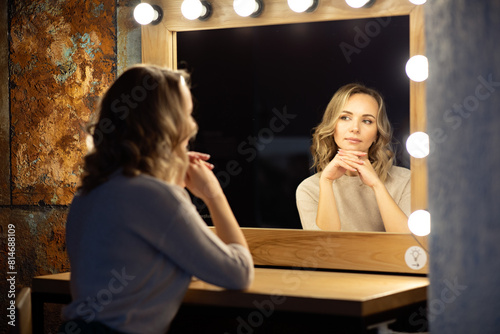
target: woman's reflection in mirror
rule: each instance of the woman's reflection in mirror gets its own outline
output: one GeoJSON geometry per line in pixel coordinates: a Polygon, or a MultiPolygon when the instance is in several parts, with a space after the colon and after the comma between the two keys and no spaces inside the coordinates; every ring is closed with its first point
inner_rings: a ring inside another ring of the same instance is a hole
{"type": "Polygon", "coordinates": [[[386,109],[382,96],[375,90],[360,84],[347,84],[339,89],[328,104],[320,124],[314,129],[311,150],[313,158],[313,167],[317,173],[302,181],[296,191],[297,206],[303,228],[309,230],[350,231],[380,231],[409,233],[407,222],[411,204],[411,193],[410,170],[394,165],[395,154],[391,144],[392,138],[392,130],[387,116],[386,109]]]}

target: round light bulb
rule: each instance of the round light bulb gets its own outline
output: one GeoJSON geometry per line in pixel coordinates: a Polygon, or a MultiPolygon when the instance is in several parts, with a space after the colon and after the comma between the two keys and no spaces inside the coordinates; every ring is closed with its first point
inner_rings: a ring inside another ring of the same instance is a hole
{"type": "Polygon", "coordinates": [[[353,8],[360,8],[366,5],[369,1],[370,0],[345,0],[348,5],[353,8]]]}
{"type": "Polygon", "coordinates": [[[234,0],[233,5],[233,7],[235,11],[238,15],[243,17],[247,17],[259,11],[259,5],[257,1],[253,0],[234,0]]]}
{"type": "Polygon", "coordinates": [[[421,5],[427,2],[425,1],[427,0],[409,0],[410,2],[416,5],[421,5]]]}
{"type": "Polygon", "coordinates": [[[135,7],[133,14],[135,19],[139,24],[144,25],[150,24],[152,22],[156,19],[158,18],[158,14],[153,7],[153,6],[147,3],[141,3],[135,7]]]}
{"type": "Polygon", "coordinates": [[[429,143],[430,143],[428,134],[424,132],[415,132],[409,136],[406,142],[406,146],[408,153],[412,156],[416,158],[423,158],[428,155],[430,151],[430,147],[429,143]]]}
{"type": "Polygon", "coordinates": [[[418,236],[425,236],[430,233],[431,225],[431,220],[430,213],[424,209],[415,211],[409,216],[408,223],[409,228],[412,233],[418,236]]]}
{"type": "Polygon", "coordinates": [[[409,78],[414,81],[419,82],[426,80],[428,77],[428,60],[426,56],[421,55],[412,56],[408,61],[406,65],[406,72],[409,78]]]}
{"type": "Polygon", "coordinates": [[[306,11],[312,7],[314,3],[314,0],[288,0],[288,4],[291,10],[295,11],[293,12],[301,13],[306,11]]]}
{"type": "Polygon", "coordinates": [[[181,6],[181,10],[182,14],[186,19],[191,20],[195,20],[202,16],[206,13],[206,9],[203,5],[200,0],[184,0],[181,6]]]}
{"type": "Polygon", "coordinates": [[[90,134],[86,136],[86,142],[87,152],[91,152],[94,148],[94,141],[92,135],[90,135],[90,134]]]}

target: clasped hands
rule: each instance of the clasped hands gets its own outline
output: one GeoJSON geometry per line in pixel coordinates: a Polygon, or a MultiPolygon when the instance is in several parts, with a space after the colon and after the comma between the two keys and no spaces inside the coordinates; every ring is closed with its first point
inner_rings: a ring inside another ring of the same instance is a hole
{"type": "Polygon", "coordinates": [[[331,181],[336,180],[348,172],[356,173],[364,184],[372,188],[381,183],[381,182],[371,163],[368,158],[368,153],[359,151],[347,150],[340,149],[334,157],[322,172],[321,178],[331,181]]]}
{"type": "Polygon", "coordinates": [[[184,181],[184,186],[194,195],[205,201],[213,199],[223,194],[222,189],[218,180],[213,172],[214,165],[208,162],[210,155],[203,153],[191,151],[187,153],[189,160],[189,164],[184,181]]]}

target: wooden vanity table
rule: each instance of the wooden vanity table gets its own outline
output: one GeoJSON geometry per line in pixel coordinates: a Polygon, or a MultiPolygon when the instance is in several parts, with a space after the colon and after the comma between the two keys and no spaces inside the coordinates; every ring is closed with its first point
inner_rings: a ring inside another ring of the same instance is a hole
{"type": "MultiPolygon", "coordinates": [[[[184,299],[184,305],[202,307],[208,310],[216,307],[246,310],[259,313],[250,318],[242,317],[255,333],[259,333],[260,321],[273,321],[274,312],[296,312],[297,315],[306,314],[320,315],[343,319],[358,325],[360,333],[371,327],[383,326],[387,322],[394,321],[398,315],[398,311],[407,307],[421,304],[426,301],[428,281],[425,277],[404,276],[303,270],[256,268],[255,280],[249,289],[241,291],[223,289],[198,280],[193,280],[184,299]]],[[[33,309],[33,323],[34,333],[41,333],[43,326],[43,304],[49,302],[66,303],[71,300],[69,283],[70,273],[34,277],[33,283],[32,301],[33,309]]],[[[331,332],[335,334],[336,324],[332,321],[331,332]]],[[[227,328],[228,331],[237,331],[237,325],[233,328],[227,328]]],[[[218,318],[224,318],[223,314],[218,318]]]]}
{"type": "MultiPolygon", "coordinates": [[[[428,269],[426,265],[416,271],[404,264],[404,250],[418,244],[412,235],[330,232],[291,230],[244,229],[256,266],[254,283],[245,291],[228,290],[194,279],[190,285],[177,319],[177,326],[192,326],[199,315],[205,323],[207,318],[216,313],[213,320],[217,325],[226,326],[224,330],[229,333],[236,332],[243,321],[247,329],[242,333],[271,333],[262,325],[282,321],[293,324],[294,318],[321,319],[333,333],[338,333],[339,323],[350,328],[349,333],[367,333],[370,328],[380,329],[381,334],[387,323],[395,320],[403,310],[425,306],[429,281],[425,275],[428,269]],[[355,240],[366,246],[355,254],[343,246],[355,240]],[[368,262],[377,267],[377,272],[361,272],[357,266],[367,267],[368,262]],[[359,260],[365,257],[372,260],[359,260]],[[335,271],[328,268],[334,267],[335,271]]],[[[34,277],[32,287],[33,327],[36,334],[43,328],[43,303],[69,303],[71,299],[70,292],[70,272],[34,277]]],[[[212,333],[208,324],[196,324],[201,327],[206,326],[204,333],[212,333]]],[[[296,333],[304,332],[295,326],[296,333]]]]}

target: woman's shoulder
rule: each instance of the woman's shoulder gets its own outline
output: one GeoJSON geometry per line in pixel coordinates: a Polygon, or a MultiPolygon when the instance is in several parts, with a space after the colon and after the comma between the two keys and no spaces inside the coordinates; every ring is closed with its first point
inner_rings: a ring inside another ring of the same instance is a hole
{"type": "Polygon", "coordinates": [[[411,171],[408,169],[404,167],[398,166],[392,166],[388,173],[390,177],[394,179],[396,181],[405,182],[403,181],[408,181],[411,177],[411,171]]]}
{"type": "Polygon", "coordinates": [[[320,173],[316,173],[312,175],[301,181],[297,188],[297,191],[311,191],[317,189],[319,190],[319,182],[320,176],[319,178],[320,173]]]}
{"type": "Polygon", "coordinates": [[[114,188],[114,192],[125,193],[132,197],[136,198],[137,200],[164,197],[174,198],[180,201],[186,200],[189,196],[185,190],[179,186],[165,182],[155,177],[143,174],[140,174],[136,176],[127,176],[120,173],[112,178],[108,184],[109,187],[114,188]]]}

